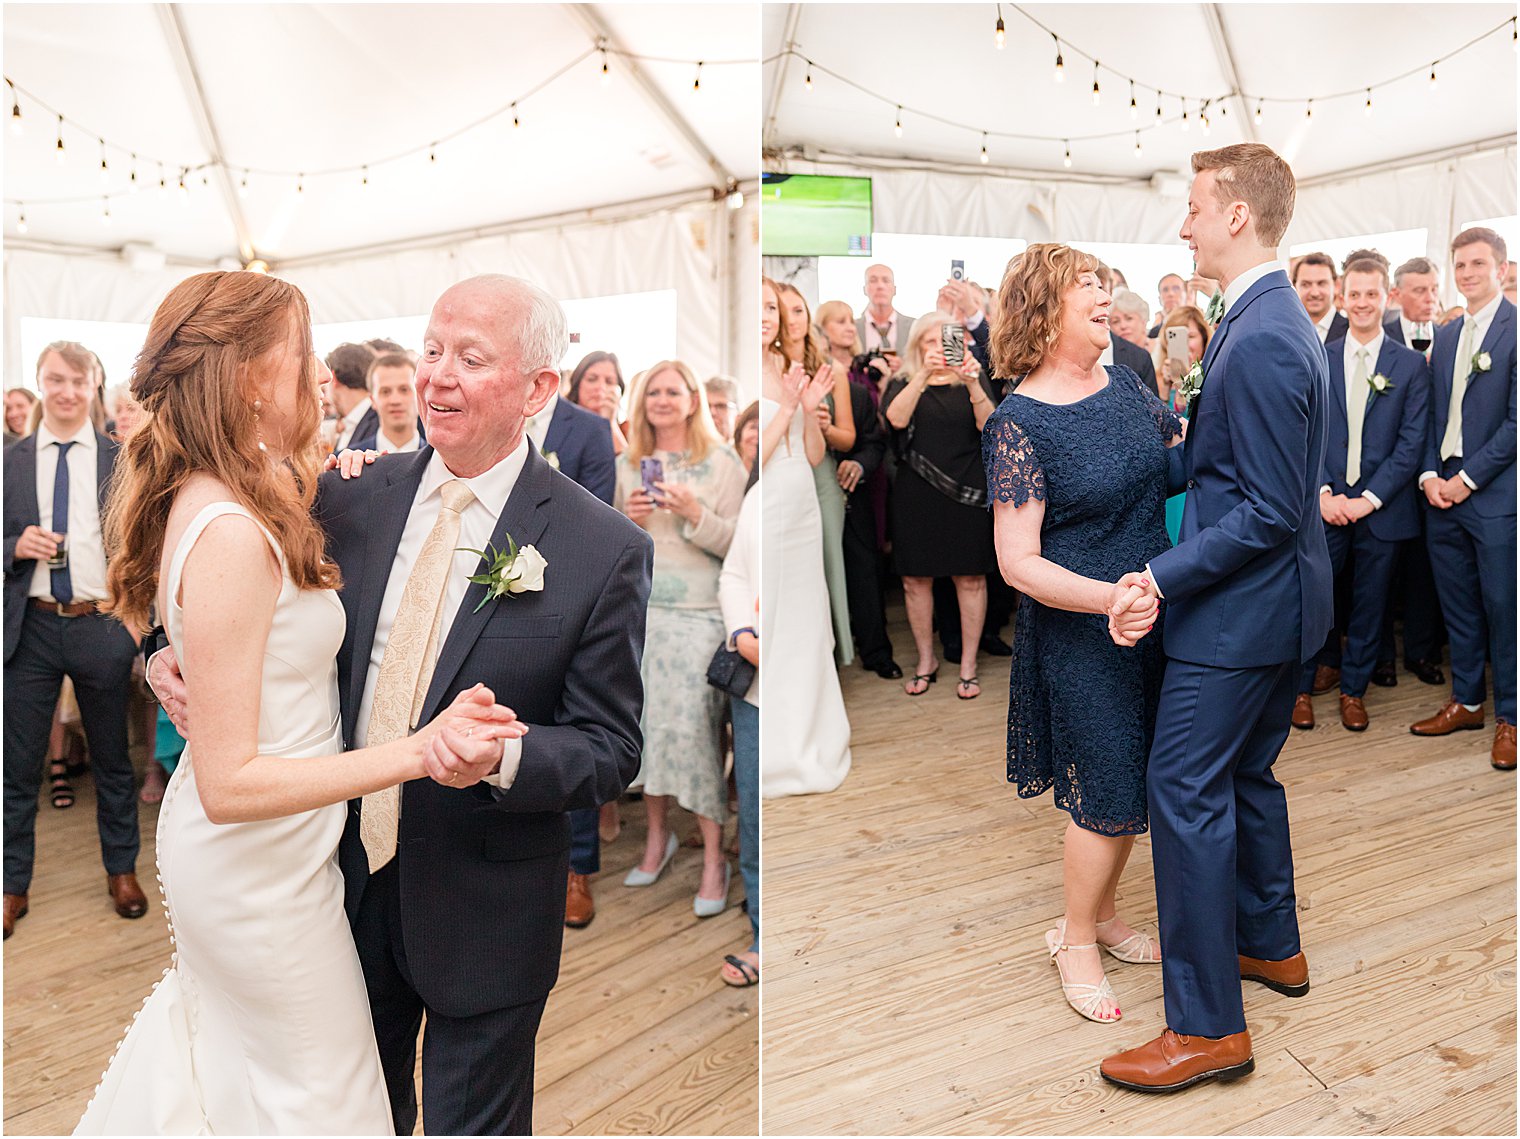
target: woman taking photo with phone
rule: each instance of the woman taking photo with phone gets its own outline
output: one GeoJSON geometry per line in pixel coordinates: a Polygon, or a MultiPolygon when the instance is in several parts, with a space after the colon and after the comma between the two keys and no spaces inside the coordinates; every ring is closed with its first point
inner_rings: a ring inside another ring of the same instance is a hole
{"type": "MultiPolygon", "coordinates": [[[[1187,403],[1179,394],[1178,387],[1182,379],[1193,366],[1201,363],[1212,334],[1204,313],[1195,306],[1184,305],[1177,308],[1162,321],[1157,342],[1159,357],[1157,371],[1159,394],[1175,414],[1185,418],[1188,413],[1187,403]]],[[[1166,504],[1166,528],[1173,545],[1177,542],[1184,509],[1185,492],[1169,497],[1166,504]]]]}

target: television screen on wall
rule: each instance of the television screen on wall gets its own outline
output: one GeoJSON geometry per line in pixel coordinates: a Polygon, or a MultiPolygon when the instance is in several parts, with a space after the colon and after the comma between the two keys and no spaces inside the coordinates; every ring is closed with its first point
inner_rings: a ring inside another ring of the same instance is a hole
{"type": "Polygon", "coordinates": [[[838,176],[763,173],[761,191],[762,254],[777,256],[869,256],[871,252],[872,210],[871,178],[838,176]]]}

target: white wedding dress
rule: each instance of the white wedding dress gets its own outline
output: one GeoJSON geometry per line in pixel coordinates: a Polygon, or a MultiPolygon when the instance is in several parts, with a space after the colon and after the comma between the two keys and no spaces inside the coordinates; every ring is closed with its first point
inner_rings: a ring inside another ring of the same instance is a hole
{"type": "MultiPolygon", "coordinates": [[[[761,793],[768,797],[831,791],[840,785],[850,769],[850,730],[834,661],[834,635],[823,563],[822,524],[813,474],[803,444],[803,411],[799,408],[762,472],[761,645],[765,665],[761,670],[761,793]]],[[[780,410],[775,401],[761,399],[761,432],[780,410]]]]}
{"type": "MultiPolygon", "coordinates": [[[[362,972],[343,907],[343,882],[335,858],[347,811],[345,802],[265,822],[214,824],[206,818],[196,786],[193,751],[187,746],[165,792],[156,833],[159,874],[174,950],[171,963],[131,1025],[74,1134],[394,1135],[362,972]]],[[[259,709],[259,754],[301,758],[335,754],[342,749],[335,658],[346,628],[342,604],[332,590],[298,590],[285,574],[264,658],[259,709]]],[[[190,523],[170,562],[166,624],[172,643],[181,643],[182,615],[176,601],[184,560],[210,520],[230,513],[252,517],[241,505],[211,503],[190,523]]]]}

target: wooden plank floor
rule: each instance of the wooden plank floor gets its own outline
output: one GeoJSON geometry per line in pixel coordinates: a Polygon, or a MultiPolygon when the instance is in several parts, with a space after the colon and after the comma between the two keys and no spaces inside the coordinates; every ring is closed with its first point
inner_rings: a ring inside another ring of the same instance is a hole
{"type": "MultiPolygon", "coordinates": [[[[645,890],[625,889],[620,880],[641,853],[645,826],[642,804],[623,803],[624,834],[602,850],[603,869],[593,886],[599,913],[585,930],[567,930],[560,979],[549,1000],[538,1039],[534,1130],[541,1134],[756,1134],[758,1116],[758,989],[731,989],[717,979],[722,956],[748,947],[749,921],[737,904],[744,891],[735,872],[731,908],[718,918],[697,920],[690,909],[701,871],[698,851],[682,849],[660,882],[645,890]]],[[[30,896],[31,911],[4,946],[4,1131],[10,1134],[67,1135],[76,1124],[125,1025],[168,963],[169,947],[163,911],[154,895],[148,917],[124,922],[112,912],[103,885],[94,821],[93,785],[87,777],[76,781],[80,800],[68,811],[40,808],[38,869],[30,896]]],[[[140,807],[144,845],[138,868],[146,889],[153,885],[153,841],[157,806],[140,807]]],[[[696,828],[692,817],[678,810],[673,817],[682,836],[696,828]]]]}
{"type": "MultiPolygon", "coordinates": [[[[764,807],[765,981],[762,1118],[766,1134],[1516,1134],[1516,780],[1488,766],[1492,730],[1422,741],[1406,728],[1438,707],[1446,693],[1402,672],[1397,688],[1369,692],[1370,730],[1357,736],[1340,728],[1334,695],[1316,698],[1319,727],[1292,735],[1275,771],[1289,792],[1302,934],[1314,988],[1296,1001],[1249,984],[1243,988],[1258,1070],[1250,1079],[1159,1098],[1126,1092],[1103,1082],[1096,1069],[1104,1054],[1151,1039],[1164,1025],[1159,968],[1104,961],[1125,1015],[1115,1026],[1086,1022],[1065,1006],[1041,939],[1061,914],[1062,814],[1045,798],[1022,801],[1003,777],[1008,661],[980,660],[983,696],[968,703],[955,699],[953,666],[919,699],[854,666],[841,674],[854,729],[852,773],[833,794],[767,801],[764,807]]],[[[1120,909],[1134,925],[1156,930],[1149,838],[1141,838],[1121,884],[1120,909]]],[[[914,664],[900,607],[891,627],[902,666],[914,664]]]]}

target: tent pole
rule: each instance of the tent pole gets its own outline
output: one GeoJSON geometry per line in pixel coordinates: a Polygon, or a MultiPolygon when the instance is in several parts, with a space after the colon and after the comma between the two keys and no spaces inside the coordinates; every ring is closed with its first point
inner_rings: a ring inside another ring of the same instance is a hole
{"type": "MultiPolygon", "coordinates": [[[[769,97],[762,143],[762,149],[769,149],[773,147],[780,101],[792,56],[786,53],[777,62],[775,75],[769,97]]],[[[802,5],[797,2],[788,6],[782,38],[785,49],[792,49],[795,45],[795,37],[800,20],[802,5]]]]}
{"type": "Polygon", "coordinates": [[[1241,86],[1230,38],[1224,25],[1219,5],[1215,3],[1206,3],[1201,5],[1211,34],[1217,59],[1231,90],[1231,96],[1237,98],[1240,104],[1240,128],[1248,142],[1259,142],[1253,117],[1240,96],[1241,86]]]}

